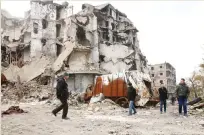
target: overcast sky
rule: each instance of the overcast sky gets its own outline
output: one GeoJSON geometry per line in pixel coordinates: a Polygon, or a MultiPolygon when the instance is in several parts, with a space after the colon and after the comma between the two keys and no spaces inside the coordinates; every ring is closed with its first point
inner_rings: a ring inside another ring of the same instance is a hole
{"type": "MultiPolygon", "coordinates": [[[[204,51],[201,46],[204,44],[204,1],[182,1],[178,2],[172,1],[142,1],[112,1],[108,3],[110,3],[116,8],[125,13],[131,21],[132,21],[139,31],[138,35],[140,43],[140,47],[142,51],[147,57],[149,64],[155,64],[167,62],[171,63],[176,69],[177,77],[177,82],[182,77],[186,77],[190,76],[193,70],[195,70],[202,61],[204,51]]],[[[19,17],[24,17],[24,12],[30,9],[30,5],[29,1],[9,1],[1,0],[1,8],[7,10],[11,15],[19,17]]],[[[74,6],[74,11],[75,13],[81,10],[82,3],[89,3],[95,5],[106,3],[108,1],[70,1],[68,2],[74,6]]],[[[61,3],[62,1],[57,2],[61,3]]]]}

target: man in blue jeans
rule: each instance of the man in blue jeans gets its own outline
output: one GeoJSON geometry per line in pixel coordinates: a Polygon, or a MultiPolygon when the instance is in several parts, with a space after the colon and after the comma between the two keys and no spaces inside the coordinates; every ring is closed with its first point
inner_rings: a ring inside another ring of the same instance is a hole
{"type": "Polygon", "coordinates": [[[158,91],[159,91],[160,105],[160,111],[161,115],[163,111],[162,112],[163,108],[164,105],[164,111],[166,114],[166,99],[168,98],[167,93],[167,91],[166,86],[165,88],[163,83],[161,83],[161,86],[158,91]]]}
{"type": "Polygon", "coordinates": [[[189,89],[185,82],[185,79],[182,78],[180,82],[179,86],[177,86],[176,92],[179,104],[179,114],[182,115],[182,106],[184,111],[184,116],[187,116],[187,99],[190,93],[189,89]]]}
{"type": "Polygon", "coordinates": [[[132,115],[132,111],[133,109],[133,114],[136,114],[136,111],[134,103],[135,101],[136,94],[136,90],[129,81],[128,86],[128,93],[127,94],[129,102],[129,116],[132,115]]]}

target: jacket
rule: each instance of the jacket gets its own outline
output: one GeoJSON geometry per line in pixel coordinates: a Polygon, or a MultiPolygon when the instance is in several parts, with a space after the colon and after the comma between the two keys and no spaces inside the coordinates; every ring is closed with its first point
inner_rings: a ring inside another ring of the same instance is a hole
{"type": "Polygon", "coordinates": [[[188,86],[184,83],[185,84],[181,84],[181,82],[177,87],[176,91],[177,97],[178,97],[182,96],[187,98],[190,93],[188,86]]]}
{"type": "Polygon", "coordinates": [[[159,96],[160,100],[164,100],[168,99],[167,91],[166,87],[161,87],[157,90],[159,91],[159,96]]]}
{"type": "Polygon", "coordinates": [[[129,102],[130,101],[134,101],[136,97],[136,90],[133,86],[129,86],[128,89],[128,94],[127,94],[129,102]]]}
{"type": "Polygon", "coordinates": [[[69,95],[68,90],[68,85],[64,79],[65,78],[61,77],[57,79],[56,94],[58,99],[68,99],[69,95]]]}

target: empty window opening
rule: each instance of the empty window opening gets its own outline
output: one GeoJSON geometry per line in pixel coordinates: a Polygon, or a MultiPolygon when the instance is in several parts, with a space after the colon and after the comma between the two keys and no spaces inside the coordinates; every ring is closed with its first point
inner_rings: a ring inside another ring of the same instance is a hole
{"type": "Polygon", "coordinates": [[[160,84],[163,84],[163,80],[160,80],[160,84]]]}
{"type": "Polygon", "coordinates": [[[56,12],[57,12],[56,15],[56,19],[58,20],[60,18],[61,8],[59,7],[57,7],[56,12]]]}
{"type": "Polygon", "coordinates": [[[9,41],[9,36],[4,36],[4,40],[9,41]]]}
{"type": "Polygon", "coordinates": [[[63,48],[61,45],[57,44],[57,55],[58,57],[61,53],[63,48]]]}
{"type": "Polygon", "coordinates": [[[107,33],[104,32],[103,35],[103,39],[107,40],[108,41],[109,41],[109,37],[107,33]]]}
{"type": "Polygon", "coordinates": [[[99,58],[100,62],[104,62],[105,55],[104,57],[104,55],[100,55],[99,58]]]}
{"type": "Polygon", "coordinates": [[[109,23],[110,22],[106,21],[106,27],[109,27],[109,23]]]}
{"type": "Polygon", "coordinates": [[[151,67],[151,70],[154,70],[154,67],[151,67]]]}
{"type": "Polygon", "coordinates": [[[48,27],[48,21],[46,19],[42,19],[42,28],[45,29],[48,27]]]}
{"type": "Polygon", "coordinates": [[[111,23],[112,27],[112,30],[116,29],[115,28],[115,24],[113,23],[111,23]]]}
{"type": "Polygon", "coordinates": [[[84,29],[82,29],[84,28],[79,26],[77,29],[76,35],[77,37],[78,43],[85,46],[90,46],[90,42],[86,39],[86,34],[84,29]]]}
{"type": "Polygon", "coordinates": [[[154,74],[152,74],[152,77],[154,77],[154,74]]]}
{"type": "Polygon", "coordinates": [[[47,41],[45,40],[47,39],[42,38],[41,41],[42,45],[45,46],[47,41]]]}
{"type": "Polygon", "coordinates": [[[164,75],[162,74],[164,73],[160,73],[160,76],[164,75]]]}
{"type": "Polygon", "coordinates": [[[61,26],[62,25],[58,24],[56,26],[56,37],[59,37],[60,36],[61,26]]]}
{"type": "Polygon", "coordinates": [[[135,36],[134,38],[133,36],[133,44],[135,44],[136,40],[135,36]]]}
{"type": "Polygon", "coordinates": [[[110,9],[110,14],[108,15],[112,16],[112,9],[110,9]]]}
{"type": "Polygon", "coordinates": [[[38,32],[38,23],[33,23],[33,31],[36,35],[38,32]]]}

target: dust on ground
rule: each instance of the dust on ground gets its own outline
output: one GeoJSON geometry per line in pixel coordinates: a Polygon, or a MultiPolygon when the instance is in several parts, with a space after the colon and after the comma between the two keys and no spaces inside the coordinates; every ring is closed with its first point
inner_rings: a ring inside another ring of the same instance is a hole
{"type": "MultiPolygon", "coordinates": [[[[95,106],[95,107],[85,104],[83,104],[76,106],[70,106],[68,116],[71,119],[67,120],[61,120],[61,111],[56,117],[51,114],[51,110],[55,108],[56,104],[49,104],[44,101],[43,102],[29,103],[20,104],[20,107],[24,110],[28,111],[28,113],[22,114],[15,114],[2,117],[2,135],[68,135],[66,134],[74,135],[91,135],[95,134],[100,135],[107,135],[111,134],[116,135],[203,135],[204,129],[204,120],[202,116],[195,116],[191,115],[187,118],[182,116],[178,116],[177,105],[173,106],[169,104],[167,109],[167,113],[161,115],[158,107],[154,108],[144,109],[137,109],[137,114],[132,116],[127,116],[128,112],[128,109],[121,108],[113,105],[108,107],[95,106]]],[[[9,105],[3,105],[1,110],[5,110],[9,108],[9,105]]]]}

